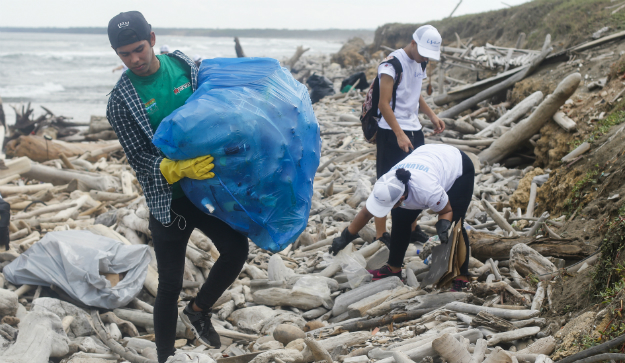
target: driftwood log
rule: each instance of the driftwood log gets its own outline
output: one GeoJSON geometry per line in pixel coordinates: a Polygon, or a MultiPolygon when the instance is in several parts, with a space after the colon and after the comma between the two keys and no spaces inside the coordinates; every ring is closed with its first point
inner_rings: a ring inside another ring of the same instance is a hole
{"type": "Polygon", "coordinates": [[[70,183],[73,180],[77,180],[83,183],[87,188],[91,189],[104,191],[121,189],[119,188],[121,187],[119,178],[104,174],[92,173],[75,170],[63,170],[48,166],[33,163],[31,170],[23,174],[24,177],[35,179],[44,182],[51,183],[54,185],[62,185],[70,183]]]}
{"type": "Polygon", "coordinates": [[[594,251],[588,246],[581,241],[574,239],[564,239],[542,238],[536,239],[532,237],[521,237],[519,238],[504,238],[482,239],[471,239],[471,250],[473,257],[481,260],[485,260],[489,258],[496,260],[504,260],[509,258],[511,249],[517,244],[522,243],[529,246],[545,257],[555,257],[565,259],[582,259],[591,255],[594,251]]]}
{"type": "Polygon", "coordinates": [[[398,323],[413,320],[418,318],[436,309],[434,308],[428,308],[424,309],[413,310],[408,312],[404,312],[374,319],[363,320],[349,323],[342,325],[342,329],[349,331],[368,330],[372,328],[378,327],[386,325],[393,323],[398,323]]]}
{"type": "Polygon", "coordinates": [[[50,357],[62,357],[69,353],[68,338],[63,328],[61,319],[57,315],[50,312],[43,311],[29,312],[19,325],[19,334],[15,343],[1,355],[0,361],[7,363],[48,363],[50,357]]]}
{"type": "Polygon", "coordinates": [[[480,306],[459,302],[453,302],[445,305],[445,309],[447,309],[463,313],[473,314],[477,315],[479,312],[484,311],[489,313],[495,316],[506,319],[513,319],[517,320],[526,319],[532,318],[537,316],[541,313],[539,311],[525,310],[513,310],[480,306]]]}
{"type": "Polygon", "coordinates": [[[551,95],[546,98],[528,118],[520,122],[510,130],[497,139],[489,148],[483,151],[478,155],[481,161],[487,163],[491,164],[499,162],[515,151],[521,145],[528,140],[540,130],[544,124],[550,120],[554,114],[576,90],[582,78],[579,73],[573,73],[565,78],[551,95]]]}
{"type": "Polygon", "coordinates": [[[432,345],[433,349],[446,361],[452,363],[471,363],[472,358],[470,353],[468,351],[457,339],[453,337],[449,334],[445,334],[438,338],[433,340],[432,345]]]}
{"type": "Polygon", "coordinates": [[[516,244],[510,251],[510,267],[515,269],[521,276],[536,275],[542,275],[555,272],[558,270],[553,263],[535,250],[524,244],[516,244]]]}
{"type": "Polygon", "coordinates": [[[543,93],[541,91],[537,91],[532,94],[519,103],[513,108],[507,112],[497,120],[482,130],[477,133],[476,136],[487,137],[492,135],[494,129],[499,126],[508,126],[522,117],[533,107],[537,105],[542,101],[543,97],[543,93]]]}
{"type": "MultiPolygon", "coordinates": [[[[58,140],[47,140],[40,136],[34,135],[27,135],[8,142],[6,146],[6,153],[8,157],[18,157],[25,156],[34,161],[41,162],[60,158],[60,154],[64,154],[66,157],[79,156],[87,152],[101,149],[108,144],[88,143],[70,143],[58,140]]],[[[100,157],[107,156],[105,153],[100,153],[96,156],[100,157]]]]}

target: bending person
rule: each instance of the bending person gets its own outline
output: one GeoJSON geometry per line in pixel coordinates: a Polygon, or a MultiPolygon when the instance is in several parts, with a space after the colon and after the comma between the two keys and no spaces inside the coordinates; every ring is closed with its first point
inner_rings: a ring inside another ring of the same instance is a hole
{"type": "MultiPolygon", "coordinates": [[[[358,232],[374,217],[385,217],[390,211],[392,216],[392,229],[389,258],[387,264],[378,270],[369,271],[375,280],[391,276],[401,277],[401,270],[405,253],[410,242],[411,226],[423,209],[428,208],[439,214],[436,229],[441,243],[447,243],[452,222],[458,223],[465,215],[472,199],[475,173],[473,163],[466,154],[452,146],[438,144],[421,146],[394,167],[377,181],[364,207],[340,236],[334,239],[330,251],[335,255],[358,236],[358,232]]],[[[465,286],[468,280],[469,253],[460,270],[461,275],[454,282],[454,290],[459,290],[465,286]]],[[[462,231],[467,251],[469,251],[469,240],[466,231],[462,226],[462,231]]]]}

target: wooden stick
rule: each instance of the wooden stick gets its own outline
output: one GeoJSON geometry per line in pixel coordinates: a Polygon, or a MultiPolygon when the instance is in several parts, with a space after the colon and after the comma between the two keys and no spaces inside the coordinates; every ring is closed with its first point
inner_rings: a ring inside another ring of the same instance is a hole
{"type": "Polygon", "coordinates": [[[533,236],[540,227],[549,216],[549,213],[545,211],[541,216],[535,223],[532,227],[526,234],[527,237],[529,237],[533,236]]]}
{"type": "Polygon", "coordinates": [[[591,146],[588,142],[584,142],[568,154],[564,156],[561,160],[563,162],[567,162],[572,160],[583,154],[589,150],[591,146]]]}
{"type": "Polygon", "coordinates": [[[574,131],[576,128],[576,123],[565,114],[564,112],[558,111],[553,116],[553,120],[560,126],[565,130],[568,132],[574,131]]]}
{"type": "Polygon", "coordinates": [[[379,318],[353,322],[344,324],[341,328],[348,331],[368,330],[377,327],[387,325],[391,323],[396,323],[413,320],[418,318],[432,311],[437,309],[435,308],[428,308],[424,309],[413,310],[379,318]]]}
{"type": "Polygon", "coordinates": [[[74,170],[75,168],[65,155],[66,154],[61,153],[60,152],[59,157],[63,163],[65,167],[65,168],[74,170]]]}
{"type": "Polygon", "coordinates": [[[508,232],[512,236],[517,236],[517,233],[512,227],[497,211],[489,202],[482,198],[481,203],[485,207],[486,211],[497,224],[504,230],[508,232]]]}
{"type": "Polygon", "coordinates": [[[127,350],[121,345],[112,338],[111,336],[105,329],[99,315],[95,309],[91,311],[91,316],[94,329],[99,338],[116,354],[129,361],[132,363],[157,363],[157,362],[135,354],[127,350]]]}
{"type": "Polygon", "coordinates": [[[531,184],[529,200],[528,205],[526,211],[526,217],[534,217],[534,211],[535,203],[537,192],[537,184],[532,182],[531,184]]]}
{"type": "Polygon", "coordinates": [[[327,350],[320,345],[316,340],[310,337],[306,337],[304,340],[305,343],[311,351],[316,361],[325,361],[328,363],[332,363],[333,359],[327,350]]]}
{"type": "Polygon", "coordinates": [[[25,219],[29,219],[36,216],[43,214],[48,213],[64,210],[77,206],[77,204],[73,201],[70,203],[64,203],[46,206],[36,210],[30,212],[24,213],[19,213],[13,216],[13,220],[25,219]]]}
{"type": "Polygon", "coordinates": [[[538,316],[540,312],[531,310],[511,310],[496,308],[492,308],[468,304],[460,302],[453,302],[448,304],[443,308],[463,313],[467,313],[476,315],[481,311],[485,311],[495,316],[506,319],[515,319],[519,320],[532,318],[538,316]]]}
{"type": "Polygon", "coordinates": [[[0,186],[0,194],[4,197],[9,195],[18,194],[30,194],[38,192],[44,190],[48,190],[53,188],[53,185],[49,183],[38,184],[21,186],[7,186],[9,185],[0,186]]]}
{"type": "Polygon", "coordinates": [[[498,344],[502,342],[507,342],[519,339],[521,339],[533,336],[541,331],[539,327],[527,327],[525,328],[518,329],[510,331],[494,334],[487,342],[487,346],[493,346],[498,344]]]}
{"type": "Polygon", "coordinates": [[[545,295],[545,293],[544,282],[540,282],[538,285],[534,299],[531,306],[531,310],[536,310],[540,311],[545,295]]]}
{"type": "Polygon", "coordinates": [[[450,363],[471,363],[471,355],[458,340],[453,337],[448,333],[438,338],[433,340],[432,345],[433,349],[446,361],[450,363]]]}

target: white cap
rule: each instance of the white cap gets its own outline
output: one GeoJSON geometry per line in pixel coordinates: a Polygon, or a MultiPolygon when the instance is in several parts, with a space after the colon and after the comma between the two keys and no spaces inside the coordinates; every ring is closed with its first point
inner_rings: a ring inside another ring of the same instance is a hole
{"type": "Polygon", "coordinates": [[[199,55],[194,55],[193,59],[195,63],[196,62],[203,60],[201,59],[203,58],[199,55]]]}
{"type": "Polygon", "coordinates": [[[405,185],[401,181],[396,178],[395,173],[391,172],[384,175],[375,183],[373,190],[366,202],[366,207],[368,211],[376,217],[381,218],[386,216],[392,209],[404,193],[405,189],[405,185]]]}
{"type": "Polygon", "coordinates": [[[170,49],[168,45],[163,45],[162,47],[161,45],[160,52],[162,53],[166,52],[170,52],[170,49]]]}
{"type": "Polygon", "coordinates": [[[433,59],[437,61],[440,60],[440,49],[442,41],[442,38],[437,29],[430,25],[425,25],[418,28],[413,34],[413,38],[417,44],[419,54],[424,57],[433,59]]]}

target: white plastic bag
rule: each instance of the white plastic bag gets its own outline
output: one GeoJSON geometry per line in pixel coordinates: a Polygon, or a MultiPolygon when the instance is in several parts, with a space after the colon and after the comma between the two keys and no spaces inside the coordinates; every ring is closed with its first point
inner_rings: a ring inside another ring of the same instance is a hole
{"type": "Polygon", "coordinates": [[[365,258],[361,255],[354,252],[353,244],[350,243],[334,257],[334,261],[340,264],[342,271],[346,274],[350,288],[354,289],[360,285],[363,281],[368,280],[371,276],[365,268],[366,264],[365,258]]]}
{"type": "Polygon", "coordinates": [[[6,280],[15,285],[23,284],[49,286],[53,284],[61,288],[71,297],[89,306],[113,309],[127,305],[141,290],[147,274],[148,265],[152,258],[147,245],[125,245],[113,239],[80,230],[49,232],[38,242],[34,243],[31,247],[3,269],[6,280]],[[114,288],[102,274],[106,273],[127,273],[124,277],[114,288]]]}
{"type": "Polygon", "coordinates": [[[298,279],[294,285],[292,290],[295,292],[300,292],[320,297],[324,299],[330,299],[331,291],[327,284],[325,278],[318,276],[305,276],[298,279]]]}

